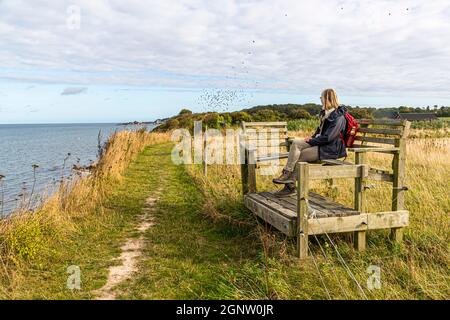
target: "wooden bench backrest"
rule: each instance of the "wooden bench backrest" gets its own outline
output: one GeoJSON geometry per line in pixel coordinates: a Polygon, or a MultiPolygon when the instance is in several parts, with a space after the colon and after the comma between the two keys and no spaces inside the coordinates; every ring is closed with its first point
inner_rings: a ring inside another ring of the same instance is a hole
{"type": "Polygon", "coordinates": [[[273,148],[287,147],[287,142],[286,140],[288,136],[287,122],[242,122],[241,125],[243,131],[243,135],[244,141],[247,146],[251,146],[257,149],[256,150],[258,155],[262,155],[274,152],[273,148]]]}
{"type": "Polygon", "coordinates": [[[387,145],[398,146],[400,139],[408,138],[407,137],[409,133],[410,122],[405,120],[389,119],[358,119],[357,122],[359,123],[360,127],[355,139],[355,144],[367,145],[367,143],[374,143],[387,145]]]}

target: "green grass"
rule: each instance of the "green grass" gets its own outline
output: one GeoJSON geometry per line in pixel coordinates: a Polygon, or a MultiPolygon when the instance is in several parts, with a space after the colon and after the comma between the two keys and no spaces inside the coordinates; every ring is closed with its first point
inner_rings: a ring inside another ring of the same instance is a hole
{"type": "MultiPolygon", "coordinates": [[[[116,288],[117,297],[123,299],[327,299],[327,289],[336,299],[361,299],[361,294],[325,238],[319,236],[319,243],[311,238],[311,248],[314,258],[299,262],[293,255],[294,242],[252,217],[242,204],[238,167],[210,166],[207,181],[202,180],[201,168],[197,166],[175,166],[171,160],[171,143],[146,147],[125,171],[123,182],[117,184],[101,208],[79,221],[77,232],[53,247],[50,253],[33,263],[8,285],[10,292],[0,298],[79,299],[93,299],[92,291],[105,285],[109,267],[120,254],[120,248],[127,238],[137,236],[135,228],[149,196],[160,195],[152,213],[155,224],[144,233],[145,247],[138,263],[138,272],[116,288]],[[66,289],[66,269],[70,264],[81,267],[82,288],[79,292],[66,289]],[[322,256],[320,242],[327,257],[322,256]],[[326,287],[321,282],[323,277],[326,287]]],[[[352,273],[363,287],[369,299],[441,299],[449,296],[448,251],[443,244],[448,244],[448,231],[443,212],[449,208],[444,202],[445,179],[438,179],[440,173],[448,177],[448,171],[435,166],[444,163],[445,144],[429,145],[430,141],[415,141],[413,147],[419,150],[427,150],[427,157],[411,156],[409,161],[417,166],[426,168],[427,174],[419,168],[410,168],[409,174],[419,178],[419,172],[435,181],[433,192],[429,194],[427,186],[411,182],[411,194],[407,198],[407,207],[412,210],[412,224],[406,231],[404,245],[398,246],[387,241],[387,231],[369,233],[367,252],[355,252],[345,235],[332,236],[352,273]],[[382,267],[382,290],[369,291],[366,285],[368,275],[366,269],[370,264],[382,267]],[[429,160],[435,165],[430,167],[429,160]]],[[[377,194],[377,199],[385,196],[380,189],[377,194]]],[[[260,187],[269,185],[261,178],[260,187]]]]}
{"type": "MultiPolygon", "coordinates": [[[[404,242],[400,246],[388,240],[389,230],[376,230],[368,232],[366,252],[358,252],[353,249],[350,235],[344,234],[330,235],[349,268],[360,284],[369,299],[448,299],[450,292],[448,212],[449,206],[447,182],[450,176],[448,161],[449,154],[448,139],[413,139],[408,141],[407,174],[406,185],[410,188],[406,194],[405,204],[410,213],[410,226],[405,229],[404,242]],[[371,264],[381,268],[382,288],[378,290],[370,290],[367,285],[368,274],[367,269],[371,264]]],[[[258,281],[258,285],[267,285],[268,296],[283,299],[328,299],[325,289],[321,282],[322,277],[333,299],[361,299],[362,295],[326,237],[320,235],[317,240],[310,236],[311,258],[300,262],[291,256],[295,247],[294,242],[272,229],[262,232],[258,242],[265,244],[258,256],[268,253],[268,273],[267,282],[258,281]],[[327,254],[324,258],[321,245],[327,254]],[[318,266],[318,271],[313,263],[315,259],[318,266]]],[[[226,207],[221,207],[222,203],[242,203],[239,170],[239,166],[228,166],[225,171],[223,166],[209,166],[207,179],[202,178],[201,168],[193,168],[190,173],[199,181],[198,185],[203,189],[208,202],[214,204],[217,211],[224,216],[231,215],[233,211],[226,207]]],[[[369,212],[390,211],[392,186],[371,181],[376,188],[368,190],[364,208],[369,212]]],[[[330,189],[326,183],[312,183],[311,186],[315,192],[331,197],[340,203],[352,205],[353,193],[352,180],[337,180],[338,190],[330,189]]],[[[369,163],[378,168],[389,169],[392,159],[386,155],[374,154],[369,156],[369,163]]],[[[258,190],[272,190],[276,188],[271,181],[272,176],[257,176],[258,190]]],[[[244,265],[238,273],[243,277],[255,269],[244,265]]],[[[259,289],[255,283],[253,292],[259,289]]],[[[236,220],[239,216],[233,213],[236,220]]]]}
{"type": "Polygon", "coordinates": [[[315,118],[313,119],[304,119],[292,120],[288,121],[288,130],[291,131],[306,131],[311,132],[311,134],[315,131],[319,124],[319,120],[315,118]]]}
{"type": "MultiPolygon", "coordinates": [[[[258,257],[260,250],[260,245],[251,229],[234,227],[224,223],[214,223],[203,214],[203,203],[202,194],[187,174],[183,166],[176,166],[172,164],[168,149],[167,156],[160,159],[159,163],[166,176],[163,191],[154,214],[156,225],[149,229],[145,236],[148,244],[146,248],[136,276],[121,285],[119,291],[119,297],[125,299],[209,299],[232,298],[240,295],[242,289],[234,283],[233,278],[237,277],[240,269],[244,266],[257,266],[251,269],[251,279],[247,280],[258,282],[263,272],[258,257]]],[[[264,286],[258,284],[259,289],[264,291],[264,286]]]]}
{"type": "Polygon", "coordinates": [[[414,129],[430,129],[434,130],[439,129],[444,129],[449,128],[450,122],[448,118],[439,118],[439,119],[431,121],[415,121],[411,123],[411,128],[414,129]]]}
{"type": "Polygon", "coordinates": [[[124,181],[116,184],[103,207],[76,222],[78,227],[76,233],[54,245],[51,251],[37,261],[33,261],[21,271],[20,275],[15,275],[11,282],[6,284],[10,288],[8,294],[0,296],[0,298],[25,299],[86,299],[93,298],[91,291],[99,288],[105,283],[108,272],[108,267],[113,264],[113,258],[119,256],[121,243],[132,234],[138,216],[142,211],[146,198],[159,186],[159,176],[155,175],[155,171],[160,170],[159,161],[161,151],[166,151],[167,146],[152,146],[137,157],[126,171],[124,181]],[[67,290],[66,285],[68,275],[66,271],[69,265],[79,266],[81,270],[81,290],[67,290]]]}

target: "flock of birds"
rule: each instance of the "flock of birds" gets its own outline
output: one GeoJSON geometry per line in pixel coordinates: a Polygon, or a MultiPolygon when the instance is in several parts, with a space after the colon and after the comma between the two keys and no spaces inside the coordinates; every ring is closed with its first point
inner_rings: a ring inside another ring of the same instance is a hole
{"type": "MultiPolygon", "coordinates": [[[[242,105],[248,105],[253,95],[252,91],[257,90],[260,83],[257,79],[252,79],[248,76],[249,74],[248,64],[251,63],[251,58],[254,54],[255,50],[252,46],[247,53],[247,59],[244,58],[240,63],[240,65],[231,67],[232,73],[231,75],[226,75],[225,78],[228,81],[221,87],[228,89],[212,88],[203,90],[198,99],[197,103],[201,108],[203,112],[228,112],[232,108],[239,104],[242,105]],[[236,86],[235,80],[239,80],[236,86]],[[253,90],[248,90],[249,87],[253,90]]],[[[252,40],[250,45],[255,45],[256,40],[252,40]]],[[[339,9],[344,10],[343,5],[339,9]]],[[[406,11],[410,11],[410,9],[406,7],[406,11]]],[[[283,16],[288,17],[287,12],[283,16]]],[[[391,16],[391,12],[386,13],[391,16]]]]}

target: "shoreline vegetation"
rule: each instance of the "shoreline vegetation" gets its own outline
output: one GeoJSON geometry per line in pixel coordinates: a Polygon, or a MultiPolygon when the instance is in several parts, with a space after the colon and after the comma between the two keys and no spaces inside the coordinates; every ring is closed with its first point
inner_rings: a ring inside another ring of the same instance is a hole
{"type": "MultiPolygon", "coordinates": [[[[275,105],[260,106],[233,112],[214,112],[194,113],[187,109],[182,109],[179,114],[167,119],[163,119],[153,131],[164,132],[182,128],[192,131],[195,121],[202,121],[203,130],[207,128],[214,129],[222,129],[232,127],[238,127],[242,121],[249,122],[255,121],[258,122],[287,121],[289,131],[296,131],[301,130],[314,132],[319,123],[318,116],[322,106],[315,104],[306,104],[302,105],[293,104],[275,105]]],[[[364,118],[383,118],[399,112],[403,114],[413,113],[418,114],[428,113],[438,116],[435,120],[425,120],[412,122],[411,128],[414,129],[409,138],[435,138],[450,137],[450,107],[437,107],[424,109],[409,107],[387,108],[382,109],[363,107],[354,107],[346,106],[351,114],[357,119],[364,118]]]]}
{"type": "MultiPolygon", "coordinates": [[[[450,141],[448,128],[414,128],[408,144],[406,208],[411,212],[411,222],[405,233],[405,242],[400,245],[390,244],[384,231],[369,232],[367,252],[355,252],[346,234],[331,236],[346,264],[344,266],[327,239],[320,236],[312,242],[311,249],[316,259],[300,263],[291,254],[295,246],[293,242],[252,216],[243,206],[239,165],[230,165],[225,171],[221,165],[209,165],[207,178],[203,175],[201,166],[191,165],[176,166],[171,160],[171,130],[163,127],[170,119],[152,133],[142,130],[117,132],[110,137],[92,174],[75,180],[62,182],[60,190],[34,211],[22,210],[0,220],[0,299],[95,299],[94,291],[105,285],[109,267],[115,264],[124,240],[135,233],[134,228],[145,205],[145,199],[158,189],[162,197],[156,205],[155,225],[145,232],[145,247],[138,265],[138,272],[115,289],[118,297],[124,299],[293,299],[373,299],[448,299],[450,295],[449,211],[448,184],[450,177],[450,141]],[[67,290],[67,267],[77,265],[82,271],[82,290],[67,290]],[[366,283],[370,264],[381,267],[381,289],[369,290],[366,283]],[[362,293],[354,280],[362,286],[362,293]],[[348,269],[355,278],[349,276],[348,269]]],[[[339,181],[336,189],[331,189],[325,184],[312,185],[313,189],[343,203],[351,203],[352,191],[348,181],[339,181]]],[[[378,211],[390,205],[382,199],[388,199],[390,190],[375,183],[375,188],[368,190],[367,211],[378,211]]],[[[310,132],[316,119],[299,119],[289,127],[290,135],[301,137],[310,132]]],[[[269,177],[259,176],[259,189],[274,189],[269,177]]],[[[371,162],[385,170],[385,155],[371,155],[371,162]]],[[[212,117],[211,123],[220,126],[220,118],[212,117]]],[[[189,112],[177,116],[188,120],[189,112]]]]}
{"type": "Polygon", "coordinates": [[[122,126],[135,126],[152,125],[158,125],[167,120],[165,119],[158,119],[154,121],[136,121],[120,123],[117,125],[122,126]]]}
{"type": "MultiPolygon", "coordinates": [[[[73,181],[67,180],[61,184],[59,190],[33,211],[21,209],[5,217],[0,220],[0,298],[46,298],[46,291],[39,291],[45,283],[46,273],[65,273],[66,269],[49,271],[60,266],[58,258],[64,255],[65,250],[71,250],[75,258],[78,254],[74,250],[83,251],[90,247],[95,246],[95,242],[83,248],[82,243],[77,237],[85,232],[101,234],[102,225],[112,225],[110,220],[119,219],[115,223],[126,218],[109,216],[106,204],[109,197],[115,190],[115,186],[122,183],[125,171],[130,164],[145,147],[168,140],[170,135],[161,133],[149,133],[144,130],[137,131],[123,131],[113,134],[108,140],[96,167],[92,174],[73,181]],[[37,276],[38,280],[35,284],[32,279],[37,276]],[[93,228],[90,232],[85,229],[93,228]]],[[[61,282],[59,290],[64,291],[65,282],[61,282]]]]}

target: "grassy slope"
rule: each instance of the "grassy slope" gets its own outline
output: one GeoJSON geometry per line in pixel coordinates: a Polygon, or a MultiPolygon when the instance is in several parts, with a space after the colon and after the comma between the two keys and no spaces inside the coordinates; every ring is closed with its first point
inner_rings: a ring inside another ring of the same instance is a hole
{"type": "Polygon", "coordinates": [[[92,298],[90,291],[101,287],[106,279],[109,266],[113,263],[113,259],[120,254],[120,246],[124,239],[129,237],[136,222],[137,216],[141,213],[146,197],[158,186],[159,176],[154,174],[155,168],[159,167],[158,151],[160,147],[149,147],[146,152],[142,153],[134,160],[126,171],[122,183],[118,183],[111,191],[111,196],[104,202],[104,208],[100,208],[95,212],[74,222],[77,226],[77,232],[53,245],[51,252],[23,267],[20,276],[16,274],[14,279],[9,284],[8,292],[0,292],[0,298],[31,299],[83,299],[92,298]],[[72,264],[81,267],[82,291],[73,291],[66,289],[67,274],[65,269],[72,264]]]}
{"type": "MultiPolygon", "coordinates": [[[[448,139],[417,139],[408,142],[407,185],[410,189],[406,194],[406,208],[411,212],[410,225],[406,230],[404,243],[400,246],[392,245],[388,240],[388,231],[378,231],[368,232],[368,250],[363,253],[355,252],[351,245],[351,239],[345,234],[331,236],[349,268],[361,285],[368,298],[379,299],[444,299],[450,297],[449,247],[448,216],[450,205],[448,198],[448,180],[450,176],[448,139]],[[369,275],[366,270],[371,264],[381,267],[382,290],[368,290],[366,282],[369,275]]],[[[321,273],[320,277],[312,259],[300,264],[285,253],[293,250],[293,243],[278,233],[264,231],[260,239],[266,249],[269,257],[268,269],[270,274],[268,281],[269,294],[278,298],[327,298],[326,289],[333,298],[362,298],[361,290],[357,289],[327,238],[320,236],[318,240],[311,237],[311,249],[321,273]],[[324,280],[325,286],[321,282],[321,276],[324,280]]],[[[208,171],[208,178],[204,179],[199,168],[192,168],[191,173],[203,188],[206,199],[220,214],[233,214],[233,218],[240,219],[237,203],[241,202],[239,170],[239,166],[230,166],[225,170],[220,166],[211,166],[208,171]]],[[[391,191],[388,185],[373,184],[377,187],[367,192],[366,211],[371,212],[389,210],[391,191]]],[[[351,181],[338,180],[338,190],[329,189],[325,184],[314,183],[312,187],[318,192],[333,198],[339,202],[351,205],[353,197],[353,187],[351,181]]],[[[270,190],[276,188],[271,181],[271,176],[258,176],[258,190],[270,190]]],[[[374,155],[370,160],[376,167],[389,169],[389,158],[383,155],[374,155]]]]}
{"type": "MultiPolygon", "coordinates": [[[[333,298],[361,298],[361,294],[323,237],[319,239],[328,257],[321,257],[321,248],[313,242],[312,249],[317,261],[311,260],[300,263],[286,252],[292,251],[293,243],[264,225],[259,225],[242,206],[238,167],[231,167],[226,170],[219,166],[211,166],[207,182],[202,180],[199,168],[176,166],[172,163],[170,155],[171,145],[148,146],[132,163],[125,173],[123,183],[115,185],[103,208],[79,221],[78,232],[54,246],[52,253],[35,262],[9,285],[10,291],[0,291],[0,298],[92,298],[90,292],[104,285],[108,268],[120,253],[120,246],[133,232],[137,217],[144,207],[145,199],[161,188],[161,196],[154,214],[156,224],[145,233],[146,247],[136,276],[119,287],[119,297],[126,299],[165,299],[260,298],[327,299],[327,289],[333,298]],[[66,289],[66,268],[70,265],[79,265],[82,272],[82,290],[74,293],[66,289]],[[322,284],[314,262],[318,264],[326,289],[322,284]]],[[[429,152],[427,159],[411,158],[420,167],[409,167],[410,181],[412,172],[423,172],[423,177],[435,180],[433,197],[429,193],[426,185],[411,183],[414,191],[407,199],[407,205],[412,211],[412,225],[407,231],[404,247],[394,247],[387,241],[385,232],[374,232],[369,235],[369,250],[364,253],[355,252],[344,236],[336,236],[334,240],[352,272],[364,288],[365,294],[370,298],[449,298],[448,254],[445,215],[448,205],[445,199],[445,184],[438,172],[415,171],[421,168],[431,169],[428,162],[445,164],[444,158],[429,159],[429,152]],[[381,265],[382,269],[382,290],[368,291],[365,282],[367,278],[366,267],[371,264],[381,265]],[[432,206],[429,211],[415,203],[418,194],[432,206]],[[420,210],[426,210],[432,221],[422,220],[420,210]]],[[[349,195],[344,194],[337,197],[343,200],[349,195]]],[[[376,198],[387,196],[381,192],[376,198]]],[[[268,186],[267,181],[261,181],[262,185],[268,186]]],[[[449,173],[446,167],[444,177],[449,173]]]]}
{"type": "MultiPolygon", "coordinates": [[[[260,244],[257,239],[248,228],[237,228],[224,223],[214,223],[202,214],[202,195],[182,166],[175,166],[168,155],[159,159],[160,170],[164,171],[167,176],[161,198],[158,202],[155,214],[156,225],[149,229],[145,235],[148,243],[144,253],[144,257],[140,265],[140,272],[131,280],[122,285],[120,298],[165,299],[204,299],[237,297],[236,289],[230,281],[243,266],[250,265],[256,265],[251,272],[249,282],[257,282],[263,270],[257,267],[260,244]]],[[[264,290],[263,286],[256,285],[252,289],[264,290]]],[[[163,149],[168,153],[169,149],[163,149]]]]}

